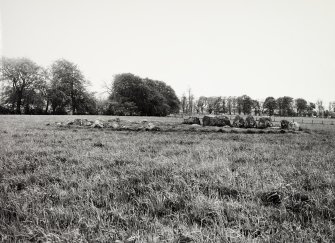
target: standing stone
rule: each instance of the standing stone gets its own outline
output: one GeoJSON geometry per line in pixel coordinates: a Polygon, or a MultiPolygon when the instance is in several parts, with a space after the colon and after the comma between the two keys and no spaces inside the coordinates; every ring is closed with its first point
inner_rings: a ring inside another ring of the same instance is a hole
{"type": "Polygon", "coordinates": [[[281,129],[289,129],[289,121],[285,120],[281,120],[280,125],[281,123],[281,129]]]}
{"type": "Polygon", "coordinates": [[[209,115],[207,115],[203,117],[203,126],[217,126],[221,127],[226,126],[231,126],[231,124],[229,118],[226,116],[220,115],[222,116],[209,115]]]}
{"type": "Polygon", "coordinates": [[[253,128],[257,126],[257,125],[256,121],[252,115],[248,115],[245,120],[245,127],[248,128],[253,128]]]}
{"type": "Polygon", "coordinates": [[[95,121],[92,125],[92,127],[97,128],[103,128],[104,127],[102,122],[99,120],[95,120],[95,121]]]}
{"type": "Polygon", "coordinates": [[[112,122],[110,126],[111,126],[111,128],[115,129],[119,128],[119,124],[116,122],[112,122]]]}
{"type": "Polygon", "coordinates": [[[75,119],[73,123],[74,125],[83,126],[87,126],[88,122],[89,123],[87,119],[75,119]]]}
{"type": "Polygon", "coordinates": [[[152,123],[148,123],[145,128],[146,131],[160,131],[160,128],[152,123]]]}
{"type": "Polygon", "coordinates": [[[290,122],[289,125],[289,130],[298,131],[300,130],[300,124],[296,122],[290,122]]]}
{"type": "Polygon", "coordinates": [[[265,128],[273,126],[272,125],[271,118],[269,117],[260,117],[258,121],[257,128],[261,128],[261,129],[265,128]]]}
{"type": "Polygon", "coordinates": [[[240,128],[244,127],[245,123],[244,119],[240,115],[236,115],[233,122],[233,126],[239,128],[240,128]]]}
{"type": "Polygon", "coordinates": [[[200,125],[200,119],[197,117],[187,117],[189,118],[184,118],[183,124],[196,124],[200,125]]]}

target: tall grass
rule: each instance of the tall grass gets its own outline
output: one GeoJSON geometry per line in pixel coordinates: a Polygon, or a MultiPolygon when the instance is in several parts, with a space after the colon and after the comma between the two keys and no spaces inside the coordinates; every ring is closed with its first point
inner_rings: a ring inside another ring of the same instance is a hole
{"type": "MultiPolygon", "coordinates": [[[[103,242],[121,241],[126,242],[237,242],[256,241],[289,242],[335,242],[335,236],[335,133],[330,131],[292,134],[253,134],[166,132],[139,132],[96,129],[58,128],[44,124],[71,118],[63,116],[1,116],[0,121],[0,241],[103,242]]],[[[158,118],[139,118],[163,121],[158,118]]]]}

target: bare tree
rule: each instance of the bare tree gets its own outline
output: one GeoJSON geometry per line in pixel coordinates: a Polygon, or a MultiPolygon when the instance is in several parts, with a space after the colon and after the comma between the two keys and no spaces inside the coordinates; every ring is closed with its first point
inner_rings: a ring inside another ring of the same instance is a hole
{"type": "Polygon", "coordinates": [[[185,94],[186,93],[184,93],[181,98],[181,106],[182,112],[184,115],[187,111],[187,98],[185,94]]]}
{"type": "Polygon", "coordinates": [[[316,103],[316,106],[318,111],[318,115],[319,117],[323,116],[324,109],[323,105],[323,101],[319,99],[318,99],[316,103]]]}
{"type": "Polygon", "coordinates": [[[191,89],[189,89],[188,92],[188,100],[187,109],[187,113],[192,114],[193,112],[193,105],[194,97],[192,93],[191,94],[191,89]]]}

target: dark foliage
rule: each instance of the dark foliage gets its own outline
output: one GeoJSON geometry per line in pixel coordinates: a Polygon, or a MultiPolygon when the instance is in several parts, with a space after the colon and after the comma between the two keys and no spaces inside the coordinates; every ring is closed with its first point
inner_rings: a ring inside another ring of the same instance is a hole
{"type": "Polygon", "coordinates": [[[152,80],[147,78],[143,79],[130,73],[126,73],[124,74],[120,74],[115,76],[110,97],[111,102],[108,111],[109,114],[114,115],[134,115],[157,116],[165,116],[169,114],[178,112],[180,103],[173,89],[164,83],[164,82],[152,80]]]}

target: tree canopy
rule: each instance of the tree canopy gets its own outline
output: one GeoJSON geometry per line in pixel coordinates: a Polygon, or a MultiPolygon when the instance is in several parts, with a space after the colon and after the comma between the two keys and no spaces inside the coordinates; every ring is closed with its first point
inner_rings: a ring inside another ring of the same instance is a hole
{"type": "Polygon", "coordinates": [[[297,109],[297,113],[300,115],[301,115],[306,111],[307,107],[307,102],[306,100],[302,98],[297,98],[299,99],[295,99],[295,104],[297,109]]]}
{"type": "Polygon", "coordinates": [[[17,114],[21,114],[21,107],[24,102],[28,105],[28,100],[32,103],[32,93],[37,93],[36,87],[38,83],[43,82],[41,74],[41,68],[35,63],[29,59],[25,58],[7,58],[3,57],[1,61],[1,80],[6,82],[6,86],[7,102],[11,103],[13,108],[17,114]]]}
{"type": "Polygon", "coordinates": [[[283,96],[285,97],[279,97],[276,102],[277,102],[278,107],[279,111],[279,115],[282,116],[290,116],[294,114],[293,109],[293,98],[288,96],[283,96]]]}
{"type": "Polygon", "coordinates": [[[63,59],[55,61],[51,67],[51,90],[53,94],[52,104],[53,108],[62,107],[62,108],[68,105],[70,106],[73,114],[77,113],[81,107],[81,103],[87,95],[86,91],[84,86],[86,82],[82,73],[75,64],[63,59]]]}
{"type": "Polygon", "coordinates": [[[101,114],[124,115],[164,116],[174,113],[180,113],[191,115],[195,113],[225,114],[251,114],[260,115],[264,113],[269,115],[292,116],[330,116],[335,109],[335,101],[329,103],[329,111],[320,99],[313,103],[301,98],[294,99],[288,96],[276,98],[269,96],[264,101],[251,99],[248,95],[236,96],[214,96],[208,97],[200,96],[197,100],[189,88],[178,100],[174,89],[162,81],[139,77],[131,73],[123,73],[115,75],[110,87],[107,91],[110,95],[104,98],[97,99],[95,93],[89,92],[87,88],[89,83],[77,65],[65,59],[59,59],[46,68],[39,65],[27,58],[9,58],[3,57],[0,61],[0,114],[8,113],[25,114],[101,114]]]}
{"type": "Polygon", "coordinates": [[[50,104],[52,109],[52,114],[66,114],[69,109],[75,114],[95,113],[95,99],[94,94],[88,92],[85,86],[86,81],[82,73],[76,65],[66,60],[62,59],[55,61],[52,65],[50,69],[43,68],[27,58],[7,58],[3,57],[1,61],[1,80],[4,84],[1,103],[2,109],[8,113],[43,114],[48,114],[50,104]]]}
{"type": "Polygon", "coordinates": [[[143,79],[131,73],[124,73],[122,74],[115,75],[112,87],[112,92],[109,98],[111,102],[110,106],[109,113],[115,115],[134,115],[157,116],[165,116],[169,114],[179,112],[180,102],[173,89],[161,81],[152,80],[148,78],[143,79]]]}
{"type": "Polygon", "coordinates": [[[271,116],[274,114],[274,111],[277,107],[277,103],[275,98],[271,97],[267,97],[264,102],[263,107],[266,112],[271,116]]]}

